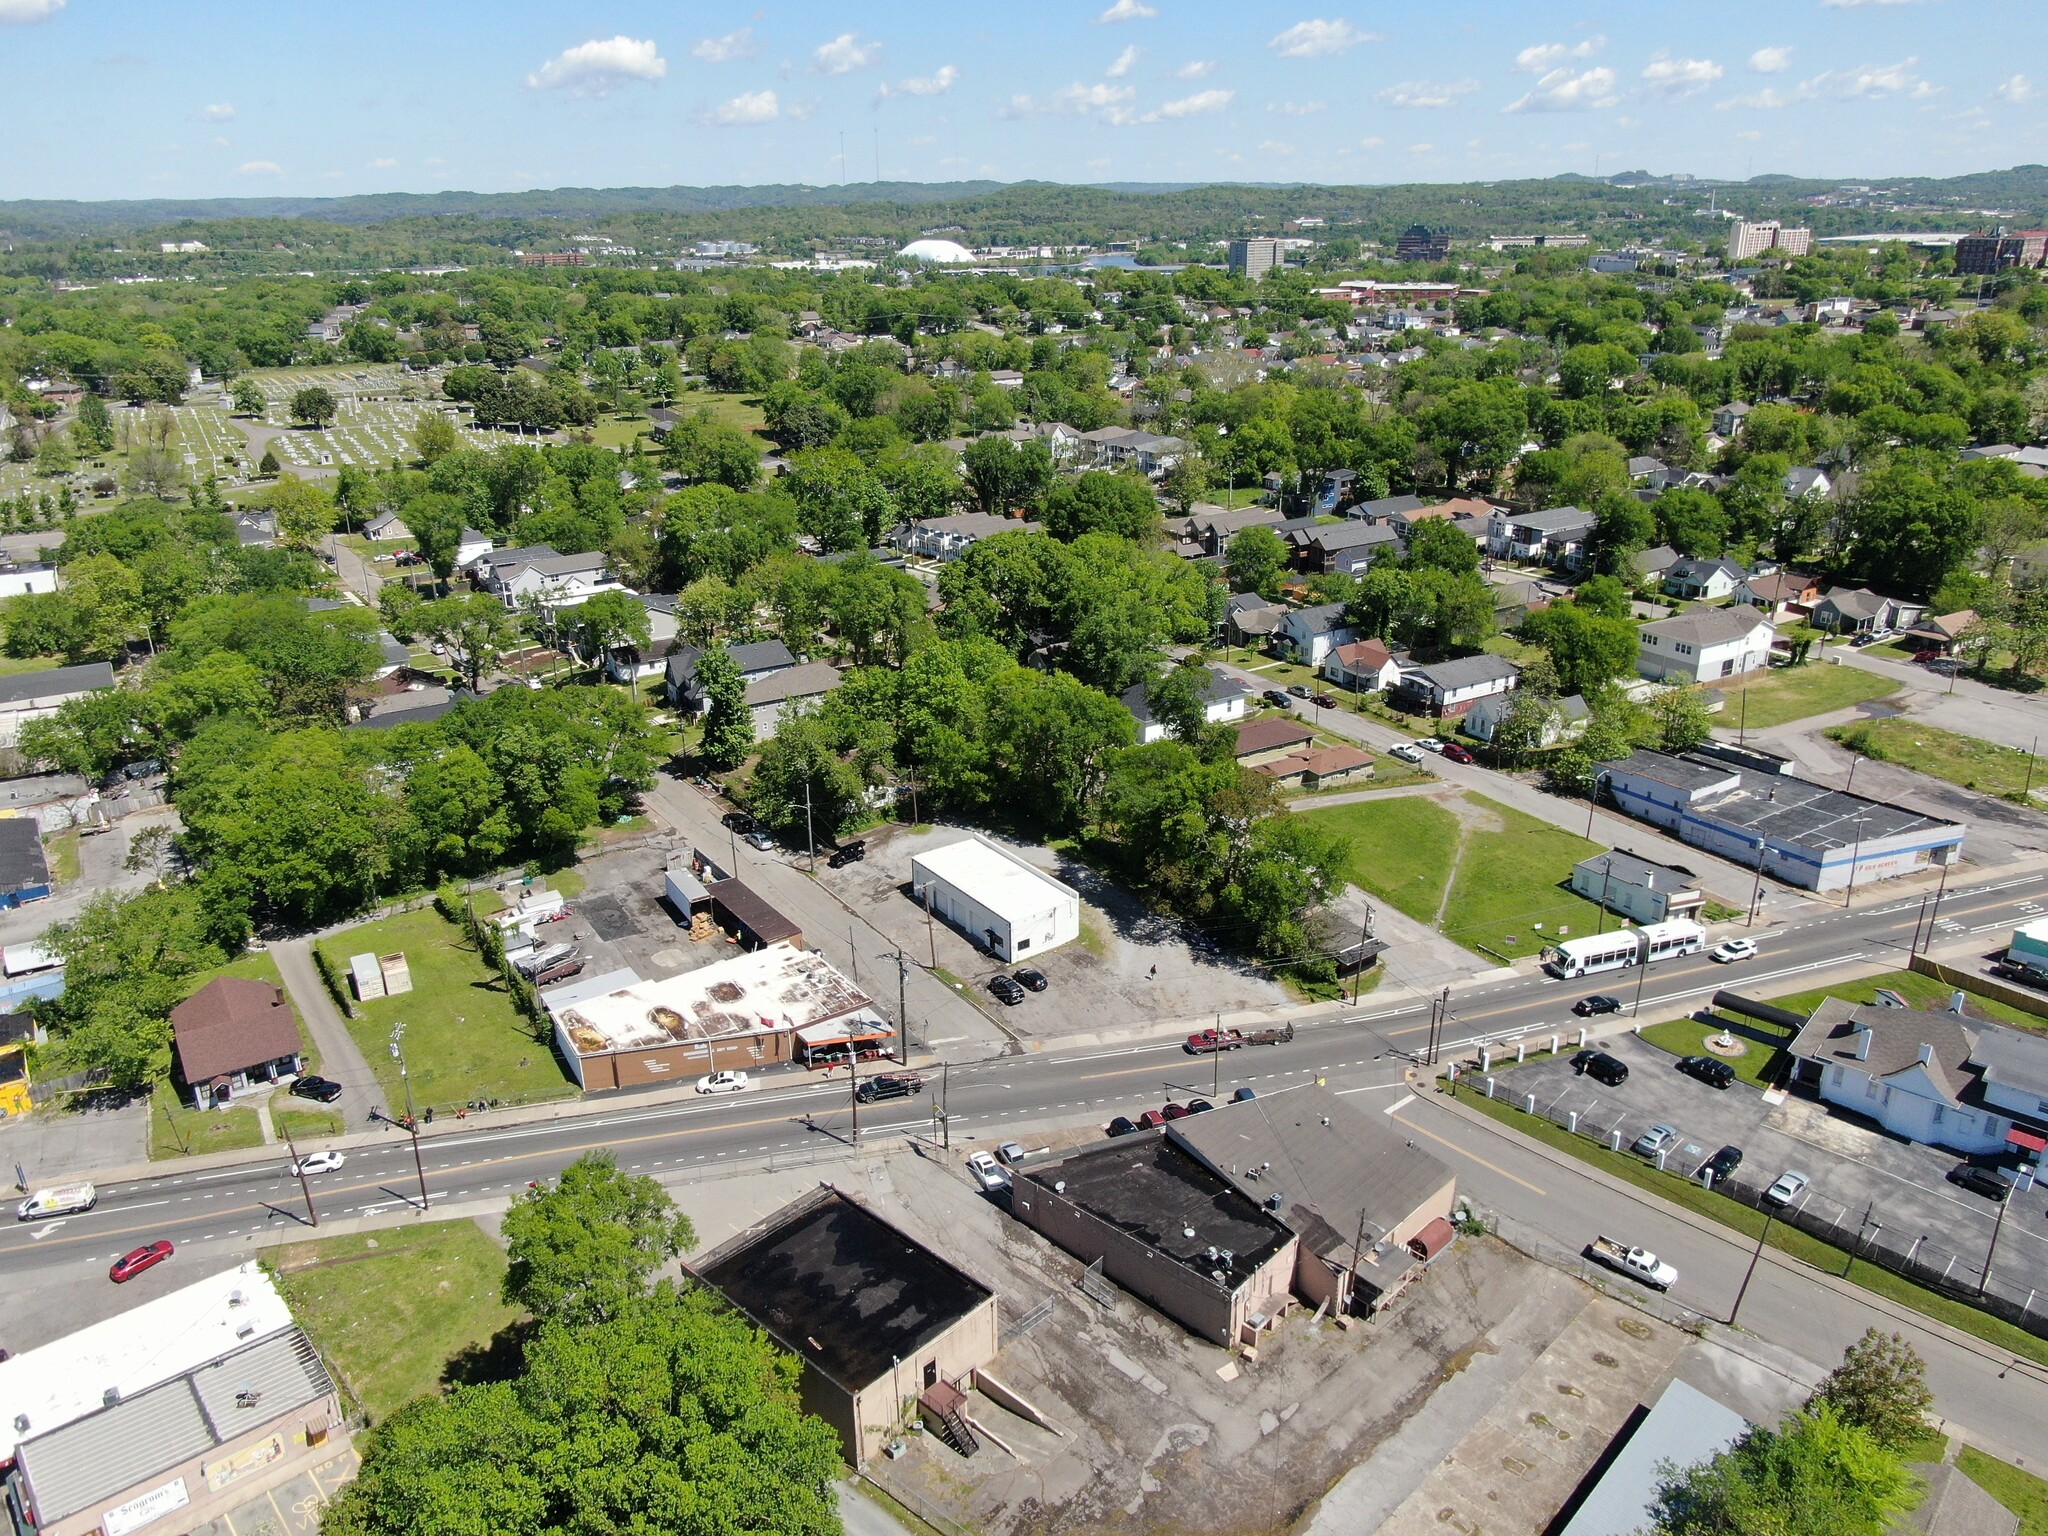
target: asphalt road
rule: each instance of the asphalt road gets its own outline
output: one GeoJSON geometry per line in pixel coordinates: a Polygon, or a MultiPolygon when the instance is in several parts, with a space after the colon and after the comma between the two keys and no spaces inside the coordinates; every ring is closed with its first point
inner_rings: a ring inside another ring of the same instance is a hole
{"type": "MultiPolygon", "coordinates": [[[[1685,1273],[1676,1300],[1724,1316],[1748,1256],[1738,1239],[1685,1225],[1634,1193],[1607,1189],[1575,1167],[1540,1161],[1490,1125],[1476,1125],[1405,1093],[1402,1074],[1429,1038],[1427,1002],[1366,1000],[1360,1009],[1337,1007],[1299,1024],[1292,1042],[1195,1059],[1175,1039],[1085,1052],[1003,1056],[928,1074],[925,1096],[862,1109],[862,1137],[933,1133],[932,1110],[943,1088],[955,1149],[1094,1123],[1175,1100],[1324,1079],[1335,1091],[1380,1100],[1443,1147],[1477,1202],[1535,1225],[1556,1245],[1575,1252],[1595,1230],[1613,1230],[1668,1253],[1685,1273]]],[[[435,1208],[504,1201],[593,1148],[613,1149],[622,1164],[682,1190],[704,1168],[827,1165],[849,1150],[854,1120],[847,1083],[793,1073],[765,1076],[753,1092],[677,1104],[614,1099],[583,1115],[537,1125],[470,1123],[419,1142],[429,1200],[435,1208]]],[[[104,1283],[105,1265],[127,1249],[164,1236],[216,1263],[282,1240],[311,1235],[299,1186],[275,1148],[243,1165],[102,1185],[99,1207],[79,1216],[0,1227],[0,1270],[16,1288],[104,1283]]],[[[1918,897],[1833,913],[1801,925],[1760,931],[1762,954],[1742,966],[1718,967],[1699,956],[1603,983],[1630,1002],[1641,979],[1644,1011],[1700,1002],[1721,986],[1784,991],[1843,967],[1901,964],[1922,905],[1918,897]]],[[[2048,1457],[2048,1384],[2029,1369],[1996,1376],[2010,1362],[1927,1335],[1918,1340],[1948,1411],[1974,1427],[1995,1426],[2013,1452],[2048,1457]]],[[[1743,1307],[1743,1326],[1811,1360],[1828,1362],[1867,1325],[1907,1326],[1859,1294],[1839,1295],[1766,1259],[1743,1307]]],[[[1456,995],[1442,1047],[1577,1027],[1569,1004],[1601,983],[1523,977],[1456,995]]],[[[395,1132],[389,1144],[348,1150],[343,1168],[311,1179],[313,1200],[324,1220],[407,1220],[421,1198],[410,1140],[395,1132]]],[[[1941,915],[1945,941],[2004,932],[2048,890],[2048,874],[1951,891],[1941,915]]],[[[176,1259],[150,1278],[175,1283],[176,1259]]]]}

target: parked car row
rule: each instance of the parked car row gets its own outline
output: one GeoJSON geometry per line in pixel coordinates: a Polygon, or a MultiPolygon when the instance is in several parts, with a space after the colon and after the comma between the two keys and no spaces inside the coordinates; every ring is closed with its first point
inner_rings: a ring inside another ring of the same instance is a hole
{"type": "Polygon", "coordinates": [[[1048,980],[1040,971],[1027,967],[1012,973],[998,973],[988,981],[989,991],[1007,1006],[1015,1006],[1023,1002],[1027,991],[1040,993],[1048,989],[1048,980]]]}

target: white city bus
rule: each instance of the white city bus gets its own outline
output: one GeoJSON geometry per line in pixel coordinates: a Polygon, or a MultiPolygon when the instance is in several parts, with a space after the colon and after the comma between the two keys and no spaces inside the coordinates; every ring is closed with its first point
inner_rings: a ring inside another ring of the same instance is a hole
{"type": "Polygon", "coordinates": [[[1543,952],[1544,968],[1554,977],[1565,979],[1701,952],[1705,946],[1705,933],[1698,923],[1677,919],[1613,933],[1565,940],[1543,952]]]}

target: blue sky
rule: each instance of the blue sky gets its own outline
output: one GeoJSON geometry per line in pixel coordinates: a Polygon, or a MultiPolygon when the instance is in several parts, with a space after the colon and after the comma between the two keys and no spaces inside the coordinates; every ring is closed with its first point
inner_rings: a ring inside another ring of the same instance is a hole
{"type": "Polygon", "coordinates": [[[1732,177],[1768,172],[1854,177],[1954,173],[2048,159],[2048,13],[2042,0],[1608,0],[1435,0],[1427,5],[1120,0],[858,4],[533,4],[510,0],[241,4],[199,0],[0,0],[0,98],[10,105],[0,196],[102,198],[833,181],[855,179],[951,179],[1356,181],[1466,180],[1642,168],[1732,177]]]}

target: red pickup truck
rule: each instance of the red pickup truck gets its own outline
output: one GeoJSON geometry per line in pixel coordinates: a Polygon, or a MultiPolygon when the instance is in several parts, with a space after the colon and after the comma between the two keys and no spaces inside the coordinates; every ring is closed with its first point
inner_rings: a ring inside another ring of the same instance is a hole
{"type": "Polygon", "coordinates": [[[1293,1039],[1293,1028],[1291,1024],[1278,1027],[1245,1032],[1234,1029],[1207,1029],[1188,1035],[1184,1047],[1188,1053],[1198,1055],[1233,1050],[1250,1045],[1276,1044],[1293,1039]]]}

